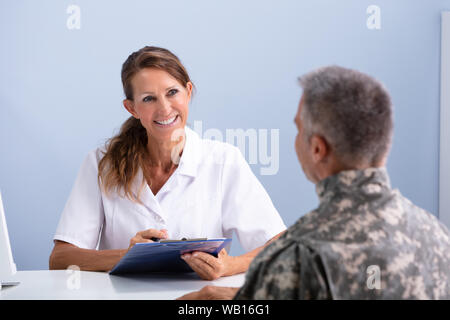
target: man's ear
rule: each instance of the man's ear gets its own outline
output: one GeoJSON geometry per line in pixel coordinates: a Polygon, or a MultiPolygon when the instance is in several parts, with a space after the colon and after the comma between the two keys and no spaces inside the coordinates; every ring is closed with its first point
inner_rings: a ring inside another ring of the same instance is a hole
{"type": "Polygon", "coordinates": [[[123,104],[126,109],[130,114],[137,119],[139,119],[139,118],[134,108],[134,105],[132,100],[126,99],[124,101],[123,99],[123,104]]]}
{"type": "Polygon", "coordinates": [[[328,156],[330,149],[329,151],[328,145],[324,138],[318,135],[314,135],[311,137],[310,144],[311,151],[312,157],[312,159],[314,163],[318,163],[328,156]]]}

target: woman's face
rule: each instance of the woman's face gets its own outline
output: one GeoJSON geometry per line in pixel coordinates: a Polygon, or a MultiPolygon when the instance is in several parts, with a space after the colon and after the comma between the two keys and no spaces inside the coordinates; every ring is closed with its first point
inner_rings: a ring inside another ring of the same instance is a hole
{"type": "Polygon", "coordinates": [[[132,78],[131,82],[133,90],[133,100],[124,100],[124,106],[135,118],[139,119],[148,132],[149,139],[153,138],[159,141],[171,141],[173,131],[184,127],[186,123],[189,109],[189,102],[191,97],[192,85],[189,81],[185,87],[176,79],[164,70],[153,68],[146,68],[141,70],[132,78]]]}

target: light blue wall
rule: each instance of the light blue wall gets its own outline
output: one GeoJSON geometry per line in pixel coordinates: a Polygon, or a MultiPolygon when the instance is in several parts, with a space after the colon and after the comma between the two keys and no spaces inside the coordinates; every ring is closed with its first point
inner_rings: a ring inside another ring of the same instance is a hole
{"type": "MultiPolygon", "coordinates": [[[[2,1],[0,5],[0,182],[15,260],[19,270],[46,269],[52,246],[52,237],[82,160],[88,152],[113,134],[128,116],[121,104],[123,97],[120,79],[120,66],[131,52],[146,45],[167,47],[182,59],[198,89],[191,106],[189,123],[202,119],[204,129],[217,128],[224,132],[228,128],[280,129],[280,167],[277,175],[261,177],[258,164],[251,167],[262,182],[288,226],[318,204],[313,185],[306,180],[297,161],[293,147],[296,132],[293,119],[301,92],[296,80],[299,75],[322,65],[337,64],[367,72],[384,82],[392,95],[395,106],[395,138],[388,166],[393,185],[417,204],[437,215],[438,204],[438,167],[440,12],[450,8],[450,1],[397,0],[295,1],[182,0],[164,1],[91,1],[83,0],[61,1],[31,1],[2,1]],[[81,30],[68,30],[66,9],[71,3],[81,7],[81,30]],[[366,8],[373,3],[381,8],[381,30],[368,30],[366,8]]],[[[232,252],[239,253],[241,249],[237,245],[232,252]]]]}

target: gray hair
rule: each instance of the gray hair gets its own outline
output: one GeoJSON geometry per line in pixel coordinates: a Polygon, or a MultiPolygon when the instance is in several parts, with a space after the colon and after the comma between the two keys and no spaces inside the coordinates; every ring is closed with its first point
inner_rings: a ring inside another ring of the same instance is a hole
{"type": "Polygon", "coordinates": [[[313,134],[321,135],[327,142],[339,160],[349,165],[365,164],[374,165],[380,162],[388,153],[391,143],[393,129],[392,108],[391,99],[387,91],[382,84],[373,78],[358,71],[335,66],[328,66],[313,71],[299,78],[299,82],[303,89],[303,108],[300,115],[303,125],[306,137],[308,141],[313,134]]]}

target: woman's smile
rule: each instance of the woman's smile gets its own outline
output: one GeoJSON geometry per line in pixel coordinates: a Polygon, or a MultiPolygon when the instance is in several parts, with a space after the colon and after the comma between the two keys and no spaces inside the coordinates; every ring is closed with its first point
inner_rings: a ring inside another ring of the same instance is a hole
{"type": "Polygon", "coordinates": [[[172,127],[176,125],[180,122],[180,118],[179,115],[175,115],[174,117],[168,118],[164,120],[155,120],[153,121],[156,126],[160,128],[168,128],[172,127]]]}

